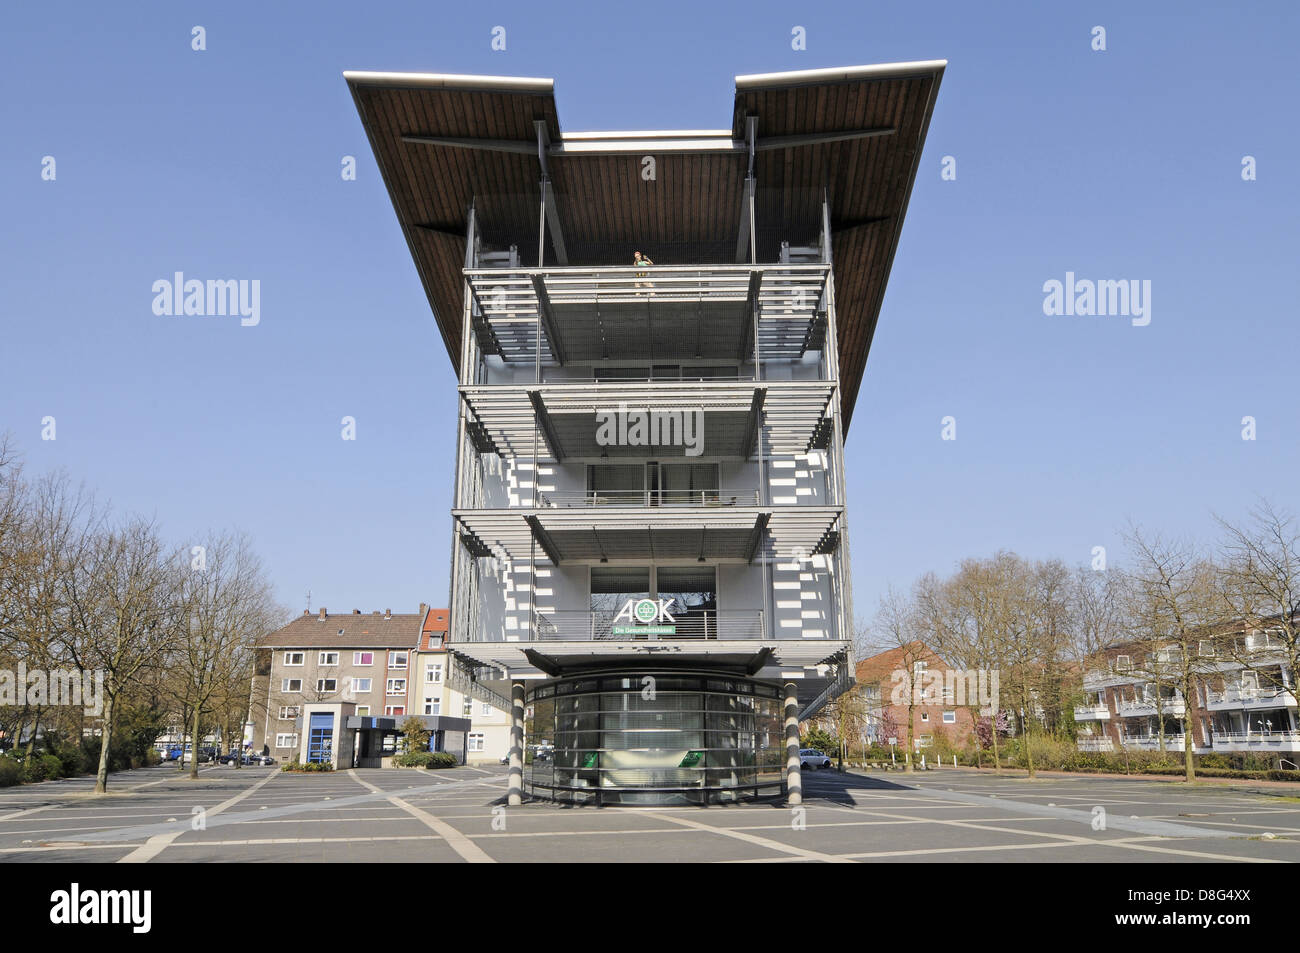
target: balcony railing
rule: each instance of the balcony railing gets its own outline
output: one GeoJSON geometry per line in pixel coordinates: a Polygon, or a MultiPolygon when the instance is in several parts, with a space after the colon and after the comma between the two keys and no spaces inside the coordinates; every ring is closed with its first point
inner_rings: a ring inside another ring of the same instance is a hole
{"type": "Polygon", "coordinates": [[[1291,691],[1278,688],[1229,688],[1222,691],[1207,691],[1207,705],[1212,708],[1237,707],[1297,707],[1297,700],[1291,691]]]}
{"type": "Polygon", "coordinates": [[[710,610],[677,611],[672,619],[647,625],[632,622],[625,618],[615,621],[619,613],[607,611],[562,610],[534,614],[532,638],[541,641],[752,640],[765,638],[763,610],[710,610]]]}
{"type": "Polygon", "coordinates": [[[1173,717],[1181,717],[1185,712],[1185,701],[1180,697],[1171,697],[1163,699],[1158,709],[1156,699],[1146,698],[1119,701],[1116,707],[1118,715],[1126,717],[1155,715],[1160,714],[1173,717]]]}
{"type": "Polygon", "coordinates": [[[597,490],[548,492],[539,495],[543,507],[654,507],[687,506],[722,507],[760,505],[759,490],[750,488],[742,489],[722,489],[705,490],[597,490]]]}
{"type": "MultiPolygon", "coordinates": [[[[1138,750],[1159,750],[1160,740],[1158,735],[1136,735],[1123,737],[1121,743],[1125,747],[1138,750]]],[[[1182,734],[1167,734],[1164,740],[1165,751],[1184,751],[1185,738],[1182,734]]]]}
{"type": "Polygon", "coordinates": [[[1081,737],[1077,739],[1078,750],[1086,752],[1108,752],[1114,750],[1114,744],[1111,738],[1105,737],[1081,737]]]}
{"type": "Polygon", "coordinates": [[[1266,732],[1256,731],[1245,733],[1225,733],[1215,732],[1213,738],[1213,747],[1244,745],[1268,748],[1286,745],[1300,745],[1300,731],[1287,730],[1266,732]]]}
{"type": "Polygon", "coordinates": [[[1074,709],[1074,717],[1076,721],[1095,720],[1105,720],[1110,718],[1110,712],[1106,705],[1102,704],[1088,705],[1076,706],[1074,709]]]}

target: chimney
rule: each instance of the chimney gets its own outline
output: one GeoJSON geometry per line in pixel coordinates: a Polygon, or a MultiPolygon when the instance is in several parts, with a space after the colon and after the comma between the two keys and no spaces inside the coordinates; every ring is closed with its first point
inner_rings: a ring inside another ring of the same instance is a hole
{"type": "Polygon", "coordinates": [[[419,614],[422,620],[427,613],[428,607],[426,603],[422,602],[419,605],[419,614]]]}
{"type": "Polygon", "coordinates": [[[384,618],[391,621],[392,615],[391,609],[387,608],[384,611],[384,618]]]}
{"type": "Polygon", "coordinates": [[[359,609],[354,608],[351,612],[355,615],[359,615],[361,614],[359,609]]]}
{"type": "Polygon", "coordinates": [[[304,616],[310,616],[310,610],[308,609],[304,609],[304,616]]]}
{"type": "Polygon", "coordinates": [[[327,612],[326,608],[322,606],[319,610],[319,621],[326,621],[327,612]]]}

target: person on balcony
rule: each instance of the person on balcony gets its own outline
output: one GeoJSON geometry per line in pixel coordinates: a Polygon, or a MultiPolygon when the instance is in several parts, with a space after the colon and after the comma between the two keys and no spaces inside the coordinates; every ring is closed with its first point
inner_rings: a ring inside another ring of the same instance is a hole
{"type": "MultiPolygon", "coordinates": [[[[634,266],[638,267],[643,266],[652,266],[655,262],[644,256],[639,250],[634,252],[634,266]]],[[[653,288],[652,284],[648,282],[642,283],[639,281],[634,283],[634,288],[638,289],[645,288],[653,288]]],[[[639,271],[635,273],[637,278],[647,278],[647,272],[643,271],[639,271]]]]}

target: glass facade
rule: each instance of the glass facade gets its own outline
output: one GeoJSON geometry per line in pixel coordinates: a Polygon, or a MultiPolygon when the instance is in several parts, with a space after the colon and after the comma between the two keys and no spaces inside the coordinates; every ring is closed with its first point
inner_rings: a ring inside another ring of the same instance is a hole
{"type": "Polygon", "coordinates": [[[562,801],[599,804],[704,804],[780,795],[784,760],[782,700],[779,686],[747,678],[705,672],[619,671],[549,681],[531,690],[526,699],[524,787],[532,796],[562,801]]]}

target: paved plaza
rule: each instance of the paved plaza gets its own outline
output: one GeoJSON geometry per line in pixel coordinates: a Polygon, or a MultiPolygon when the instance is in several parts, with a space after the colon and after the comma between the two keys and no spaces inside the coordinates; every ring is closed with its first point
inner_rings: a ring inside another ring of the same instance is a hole
{"type": "Polygon", "coordinates": [[[532,862],[599,861],[667,862],[904,861],[1166,862],[1173,861],[1284,862],[1300,860],[1300,800],[1232,786],[1128,778],[1046,776],[1036,781],[962,769],[864,775],[806,771],[803,811],[769,803],[705,808],[622,808],[562,807],[540,802],[504,808],[505,767],[461,768],[445,771],[370,769],[319,775],[285,774],[274,768],[204,767],[197,782],[164,766],[112,776],[108,798],[94,798],[89,778],[0,790],[0,862],[320,862],[415,861],[532,862]]]}

